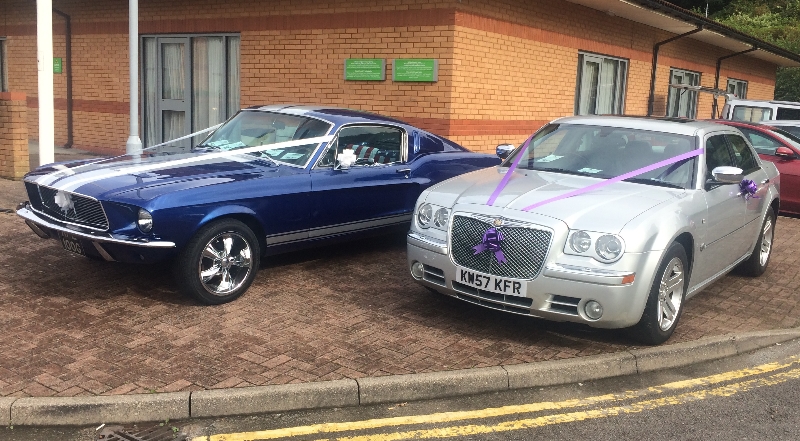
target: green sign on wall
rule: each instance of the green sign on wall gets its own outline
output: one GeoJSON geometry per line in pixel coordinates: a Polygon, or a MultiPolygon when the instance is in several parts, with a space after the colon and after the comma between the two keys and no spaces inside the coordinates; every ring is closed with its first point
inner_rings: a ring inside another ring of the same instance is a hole
{"type": "Polygon", "coordinates": [[[393,63],[393,81],[404,82],[434,82],[438,81],[438,59],[395,59],[393,63]]]}
{"type": "Polygon", "coordinates": [[[386,79],[385,70],[385,59],[345,59],[344,70],[344,80],[365,81],[382,81],[386,79]]]}
{"type": "Polygon", "coordinates": [[[62,58],[58,57],[57,57],[53,59],[53,73],[57,74],[61,74],[63,71],[63,67],[62,58]]]}

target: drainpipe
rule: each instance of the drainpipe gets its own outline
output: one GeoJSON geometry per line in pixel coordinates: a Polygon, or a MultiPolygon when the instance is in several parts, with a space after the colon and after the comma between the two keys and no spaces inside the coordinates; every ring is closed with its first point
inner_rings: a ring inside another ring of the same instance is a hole
{"type": "Polygon", "coordinates": [[[142,153],[142,142],[139,136],[138,101],[139,96],[138,91],[138,61],[139,57],[138,52],[138,14],[138,0],[129,0],[129,51],[130,103],[130,134],[126,144],[126,154],[133,155],[138,155],[142,153]]]}
{"type": "Polygon", "coordinates": [[[656,75],[659,51],[661,46],[674,41],[691,35],[701,31],[704,28],[701,26],[696,29],[673,37],[655,44],[653,48],[653,55],[651,77],[650,92],[648,102],[648,111],[647,116],[652,116],[654,111],[655,90],[656,82],[656,75]]]}
{"type": "MultiPolygon", "coordinates": [[[[715,84],[713,89],[718,89],[719,87],[721,64],[723,60],[756,51],[758,48],[754,46],[752,48],[739,52],[731,54],[718,58],[716,65],[715,84]]],[[[712,109],[712,119],[717,119],[717,114],[718,107],[717,98],[718,98],[715,94],[712,109]]]]}
{"type": "Polygon", "coordinates": [[[67,142],[64,148],[71,148],[74,142],[73,135],[73,94],[72,79],[73,81],[72,64],[71,37],[72,37],[71,28],[71,17],[67,14],[54,8],[52,11],[62,17],[65,21],[66,70],[67,113],[67,142]]]}
{"type": "Polygon", "coordinates": [[[54,97],[53,74],[53,50],[52,27],[52,0],[36,0],[37,12],[37,57],[39,120],[39,164],[46,164],[54,162],[54,97]]]}

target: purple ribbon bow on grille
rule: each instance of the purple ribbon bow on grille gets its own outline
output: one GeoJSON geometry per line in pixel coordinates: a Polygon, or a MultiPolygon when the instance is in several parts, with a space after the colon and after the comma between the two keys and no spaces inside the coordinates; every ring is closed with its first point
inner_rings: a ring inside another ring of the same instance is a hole
{"type": "Polygon", "coordinates": [[[475,256],[487,250],[494,253],[495,257],[500,264],[508,262],[507,261],[501,249],[501,243],[504,239],[503,234],[495,228],[489,228],[483,235],[482,242],[473,248],[475,256]]]}
{"type": "Polygon", "coordinates": [[[743,195],[745,200],[747,200],[752,197],[753,198],[758,198],[756,194],[758,187],[754,181],[746,179],[743,179],[739,184],[740,193],[743,195]]]}

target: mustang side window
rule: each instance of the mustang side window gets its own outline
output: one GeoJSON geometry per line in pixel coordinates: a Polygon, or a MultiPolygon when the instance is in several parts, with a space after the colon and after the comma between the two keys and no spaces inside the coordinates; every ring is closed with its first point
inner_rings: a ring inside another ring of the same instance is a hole
{"type": "Polygon", "coordinates": [[[707,170],[706,177],[707,180],[713,180],[712,172],[714,168],[722,166],[734,166],[734,163],[730,155],[725,139],[723,135],[709,137],[706,143],[705,151],[706,161],[706,166],[707,170]]]}
{"type": "Polygon", "coordinates": [[[759,168],[759,166],[754,154],[743,138],[737,135],[725,135],[733,150],[736,166],[743,170],[744,174],[748,174],[753,171],[759,168]]]}
{"type": "MultiPolygon", "coordinates": [[[[364,166],[395,163],[402,160],[403,130],[398,128],[386,126],[350,126],[342,128],[339,132],[336,148],[337,154],[346,149],[352,149],[357,158],[352,166],[364,166]]],[[[333,166],[333,150],[329,149],[325,156],[320,162],[320,166],[333,166]]]]}

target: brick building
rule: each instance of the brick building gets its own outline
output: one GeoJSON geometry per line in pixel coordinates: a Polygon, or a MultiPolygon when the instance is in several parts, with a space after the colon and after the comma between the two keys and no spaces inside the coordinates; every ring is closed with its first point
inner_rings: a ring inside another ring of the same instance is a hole
{"type": "MultiPolygon", "coordinates": [[[[367,110],[398,117],[479,151],[490,151],[501,142],[519,142],[544,123],[561,116],[591,113],[647,114],[652,99],[652,114],[710,118],[713,96],[668,88],[670,82],[724,88],[753,99],[772,99],[777,66],[799,66],[800,57],[657,0],[329,0],[139,0],[141,137],[147,145],[221,121],[241,107],[269,103],[318,103],[367,110]],[[422,82],[395,82],[390,74],[382,81],[353,81],[344,79],[344,59],[371,58],[384,59],[390,73],[394,59],[411,58],[434,59],[438,62],[438,80],[422,82]],[[658,53],[651,99],[651,76],[655,49],[658,53]],[[695,33],[661,45],[656,44],[691,31],[695,33]]],[[[99,152],[124,152],[128,129],[128,0],[54,0],[54,56],[62,60],[61,73],[55,73],[56,143],[99,152]],[[66,19],[70,22],[71,36],[66,36],[66,19]],[[68,107],[73,118],[68,125],[68,107]]],[[[30,0],[0,0],[0,89],[27,95],[28,135],[34,140],[38,137],[36,34],[36,4],[30,0]]]]}

